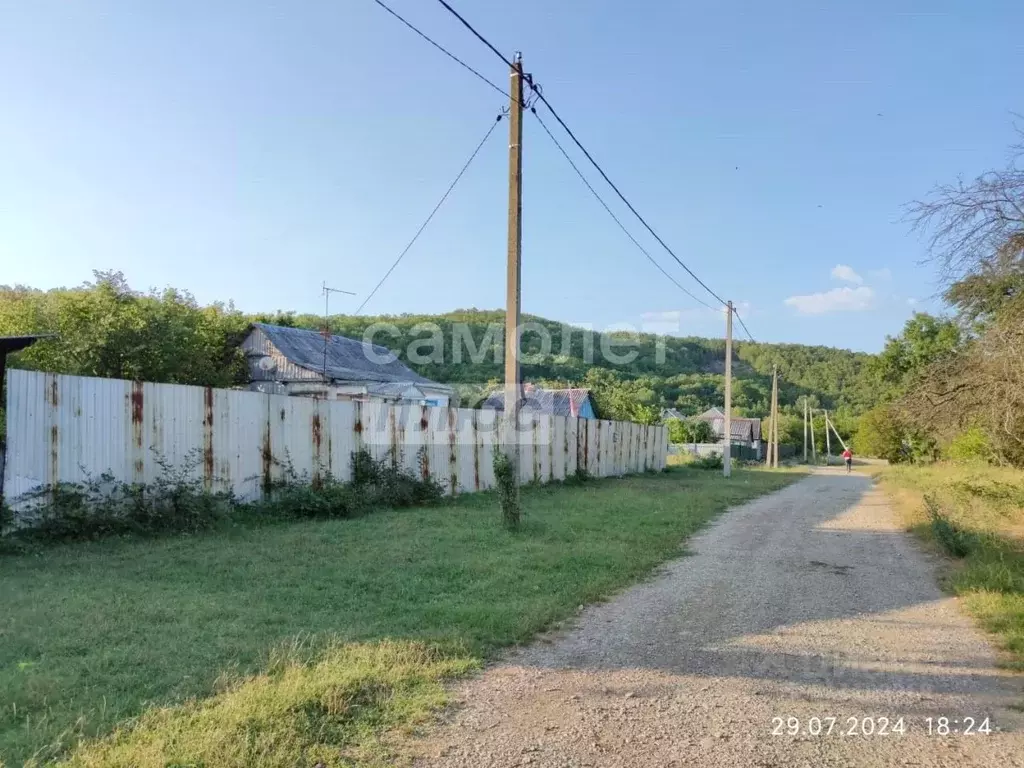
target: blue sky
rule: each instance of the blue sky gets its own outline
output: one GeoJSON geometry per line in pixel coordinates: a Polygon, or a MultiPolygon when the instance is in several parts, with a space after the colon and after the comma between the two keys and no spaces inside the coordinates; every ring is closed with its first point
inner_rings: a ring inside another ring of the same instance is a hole
{"type": "MultiPolygon", "coordinates": [[[[369,0],[264,1],[0,0],[0,283],[49,287],[82,283],[94,269],[121,269],[135,287],[175,285],[205,302],[232,299],[242,310],[320,311],[320,282],[355,291],[360,297],[334,299],[338,311],[354,310],[428,214],[502,105],[501,97],[404,28],[369,0]]],[[[932,186],[1004,163],[1024,70],[1024,3],[921,1],[680,3],[661,0],[523,1],[515,6],[459,0],[457,6],[504,51],[518,50],[556,108],[663,238],[717,293],[737,301],[758,340],[818,343],[874,351],[917,308],[936,308],[934,269],[919,266],[923,245],[901,221],[901,206],[932,186]]],[[[721,336],[723,319],[696,304],[654,270],[594,201],[533,119],[527,121],[524,143],[523,310],[601,328],[627,324],[721,336]]],[[[367,313],[438,312],[460,307],[498,308],[504,300],[507,134],[503,123],[421,239],[366,309],[367,313]]],[[[430,0],[392,0],[395,9],[503,86],[508,76],[495,57],[430,0]]],[[[627,215],[622,219],[682,284],[700,291],[627,215]]]]}

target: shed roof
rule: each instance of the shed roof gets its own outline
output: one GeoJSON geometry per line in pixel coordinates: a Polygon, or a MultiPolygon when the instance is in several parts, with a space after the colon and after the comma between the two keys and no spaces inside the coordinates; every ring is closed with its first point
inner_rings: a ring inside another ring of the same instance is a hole
{"type": "Polygon", "coordinates": [[[50,333],[34,334],[12,336],[0,336],[0,355],[4,355],[22,350],[40,340],[51,338],[56,338],[56,334],[50,333]]]}
{"type": "MultiPolygon", "coordinates": [[[[333,381],[362,381],[408,383],[426,385],[436,389],[452,391],[451,387],[428,379],[416,373],[398,359],[396,354],[386,347],[338,335],[331,335],[327,341],[326,370],[327,377],[333,381]]],[[[319,331],[279,326],[254,322],[253,327],[261,330],[282,355],[295,365],[319,373],[324,373],[325,338],[319,331]]]]}
{"type": "MultiPolygon", "coordinates": [[[[547,413],[563,416],[578,416],[583,404],[590,396],[590,390],[585,388],[572,388],[555,390],[534,388],[524,391],[522,407],[542,413],[547,413]]],[[[480,407],[503,411],[505,403],[505,394],[503,390],[498,390],[490,394],[480,407]]]]}

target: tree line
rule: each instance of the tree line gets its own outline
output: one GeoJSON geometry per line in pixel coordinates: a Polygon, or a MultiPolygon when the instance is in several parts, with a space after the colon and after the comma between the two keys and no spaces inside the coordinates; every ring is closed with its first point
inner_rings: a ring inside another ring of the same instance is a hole
{"type": "MultiPolygon", "coordinates": [[[[58,335],[11,356],[9,365],[70,374],[221,387],[245,384],[246,368],[239,346],[253,321],[322,330],[323,316],[285,312],[243,314],[229,302],[201,306],[189,292],[173,288],[143,291],[131,288],[120,271],[96,272],[92,281],[80,286],[45,291],[23,286],[0,286],[0,335],[52,332],[58,335]]],[[[583,386],[591,389],[600,416],[655,424],[666,407],[690,416],[722,404],[724,393],[724,342],[718,339],[663,337],[642,333],[604,334],[573,328],[567,345],[562,345],[563,324],[529,315],[524,319],[556,340],[554,349],[545,353],[540,332],[527,330],[523,336],[523,352],[532,358],[522,366],[524,379],[546,387],[583,386]],[[608,341],[636,352],[628,363],[616,363],[587,353],[608,341]]],[[[873,356],[825,347],[738,342],[735,346],[733,402],[738,416],[764,417],[769,411],[772,365],[778,365],[782,376],[780,399],[784,414],[796,413],[803,396],[819,406],[854,415],[872,405],[872,391],[865,375],[873,356]]],[[[405,361],[427,378],[456,385],[464,405],[474,406],[503,379],[503,312],[467,309],[440,315],[407,315],[380,317],[331,316],[331,332],[358,338],[373,324],[387,322],[391,333],[375,338],[404,358],[411,344],[428,339],[437,329],[450,340],[457,324],[477,349],[491,344],[495,351],[472,363],[457,358],[451,343],[429,362],[405,361]]]]}
{"type": "Polygon", "coordinates": [[[869,365],[869,375],[876,383],[880,403],[861,417],[857,443],[859,450],[897,461],[932,459],[942,456],[1024,466],[1024,172],[1019,165],[1024,153],[1024,131],[1018,130],[1018,141],[1006,166],[973,179],[937,186],[927,198],[909,205],[908,213],[913,225],[927,236],[929,258],[936,267],[944,286],[943,297],[953,310],[949,317],[914,314],[899,335],[889,338],[882,353],[869,365]]]}

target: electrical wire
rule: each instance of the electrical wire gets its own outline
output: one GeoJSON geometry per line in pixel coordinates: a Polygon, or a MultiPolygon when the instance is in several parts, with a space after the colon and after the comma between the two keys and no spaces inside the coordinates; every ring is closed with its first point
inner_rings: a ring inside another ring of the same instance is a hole
{"type": "MultiPolygon", "coordinates": [[[[534,82],[530,75],[523,74],[523,78],[534,95],[525,105],[535,115],[545,131],[587,187],[627,236],[641,251],[668,279],[685,293],[703,306],[713,309],[676,281],[638,242],[615,215],[589,182],[537,113],[535,104],[539,99],[605,181],[644,227],[677,263],[706,291],[724,306],[728,306],[727,302],[707,285],[668,245],[649,224],[620,190],[573,132],[544,95],[540,84],[534,82]]],[[[374,2],[426,41],[495,90],[507,98],[513,98],[509,93],[428,36],[380,0],[374,2]]],[[[500,51],[445,0],[437,1],[512,70],[516,65],[500,51]]],[[[754,338],[737,310],[733,308],[733,312],[750,340],[754,338]]],[[[387,278],[412,244],[411,242],[382,280],[387,278]]],[[[357,312],[361,310],[380,286],[379,283],[357,312]]]]}
{"type": "Polygon", "coordinates": [[[750,341],[756,343],[756,341],[750,332],[742,318],[739,314],[738,310],[734,306],[733,312],[750,341]]]}
{"type": "Polygon", "coordinates": [[[492,123],[483,138],[476,147],[466,162],[434,208],[409,242],[401,252],[395,261],[356,311],[357,316],[372,298],[395,269],[414,244],[446,200],[474,160],[503,117],[504,113],[499,113],[497,117],[492,123]]]}
{"type": "Polygon", "coordinates": [[[543,93],[537,92],[538,99],[545,105],[552,115],[617,195],[648,231],[686,272],[712,296],[722,304],[727,306],[727,302],[716,293],[687,266],[652,228],[614,183],[586,149],[575,135],[553,108],[543,93]]]}
{"type": "Polygon", "coordinates": [[[635,238],[610,208],[604,200],[591,184],[561,144],[555,137],[534,108],[530,110],[548,136],[565,158],[587,188],[618,226],[647,259],[668,279],[693,300],[714,312],[715,308],[693,294],[672,277],[635,238]]]}
{"type": "MultiPolygon", "coordinates": [[[[534,84],[531,77],[527,77],[526,81],[537,97],[547,108],[580,150],[622,201],[649,232],[670,255],[695,281],[724,306],[728,304],[687,266],[652,228],[609,177],[549,102],[538,85],[534,84]]],[[[514,67],[513,63],[481,34],[445,0],[437,0],[443,6],[510,68],[514,67]]]]}
{"type": "Polygon", "coordinates": [[[453,15],[475,36],[482,42],[511,69],[513,68],[513,62],[507,58],[493,45],[483,36],[462,16],[445,0],[437,0],[453,15]]]}
{"type": "Polygon", "coordinates": [[[445,48],[424,33],[383,2],[380,0],[372,0],[378,5],[407,27],[447,56],[454,61],[466,69],[492,88],[507,98],[511,98],[510,94],[471,66],[457,57],[445,48]]]}

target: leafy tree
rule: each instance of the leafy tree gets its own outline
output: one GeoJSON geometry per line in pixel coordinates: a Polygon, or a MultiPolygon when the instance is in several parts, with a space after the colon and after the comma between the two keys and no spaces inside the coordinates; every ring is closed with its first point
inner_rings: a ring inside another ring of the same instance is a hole
{"type": "Polygon", "coordinates": [[[907,322],[901,334],[895,337],[888,337],[883,351],[872,363],[870,368],[886,392],[901,393],[931,364],[954,352],[962,341],[960,327],[952,320],[935,317],[926,313],[915,313],[907,322]]]}
{"type": "Polygon", "coordinates": [[[710,443],[717,442],[717,438],[711,425],[708,421],[696,420],[691,422],[690,441],[696,443],[710,443]]]}
{"type": "Polygon", "coordinates": [[[692,443],[711,443],[717,441],[712,426],[706,421],[693,419],[689,420],[670,419],[666,423],[668,427],[670,441],[677,444],[692,443]]]}
{"type": "MultiPolygon", "coordinates": [[[[245,370],[238,346],[253,321],[320,330],[324,321],[321,316],[278,311],[245,316],[229,305],[200,306],[189,293],[173,289],[144,292],[131,289],[120,272],[97,273],[93,281],[75,288],[41,291],[20,286],[0,288],[0,335],[52,331],[60,338],[35,345],[9,360],[12,365],[74,374],[229,387],[244,380],[245,370]]],[[[533,316],[525,316],[523,379],[553,386],[591,387],[600,417],[656,423],[663,408],[672,407],[690,416],[724,404],[723,363],[724,343],[718,339],[659,337],[649,334],[600,334],[576,328],[566,333],[564,325],[533,316]],[[619,363],[605,359],[600,352],[609,340],[620,346],[628,341],[636,353],[634,361],[619,363]],[[545,345],[545,332],[554,342],[550,348],[545,345]]],[[[421,375],[454,385],[464,404],[476,405],[503,376],[503,312],[463,309],[446,314],[373,317],[334,316],[328,319],[333,332],[359,339],[375,323],[388,323],[391,329],[374,337],[421,375]],[[429,352],[435,325],[445,343],[425,358],[410,358],[410,344],[420,341],[429,352]],[[451,341],[465,330],[471,349],[456,349],[451,341]]],[[[779,401],[784,409],[806,396],[828,408],[846,407],[857,413],[874,403],[875,384],[864,374],[872,356],[821,347],[749,343],[736,344],[734,364],[734,412],[738,415],[763,418],[768,412],[771,369],[777,363],[783,375],[779,401]]]]}
{"type": "Polygon", "coordinates": [[[904,379],[900,406],[926,446],[942,443],[961,446],[983,435],[994,460],[1024,466],[1024,256],[1024,171],[1019,163],[1024,156],[1024,131],[1018,130],[1020,139],[1006,167],[984,173],[971,180],[936,187],[928,200],[911,205],[910,212],[915,226],[929,233],[929,252],[947,286],[945,297],[959,310],[958,323],[967,332],[951,352],[932,359],[911,380],[904,379]]]}
{"type": "Polygon", "coordinates": [[[1003,310],[1024,294],[1024,233],[1013,237],[993,258],[982,260],[977,270],[952,283],[945,292],[944,299],[957,308],[962,323],[977,333],[983,331],[996,317],[1003,310]]]}
{"type": "Polygon", "coordinates": [[[973,426],[953,439],[945,451],[946,456],[953,461],[965,463],[976,462],[987,462],[991,460],[994,454],[990,441],[985,431],[977,426],[973,426]]]}
{"type": "Polygon", "coordinates": [[[907,460],[909,455],[904,445],[906,428],[895,407],[882,405],[869,411],[860,416],[857,433],[854,438],[854,447],[857,453],[867,456],[885,459],[895,463],[907,460]]]}
{"type": "Polygon", "coordinates": [[[232,308],[219,305],[200,307],[191,295],[171,289],[143,294],[131,290],[120,272],[96,272],[95,281],[74,289],[60,289],[44,292],[23,288],[0,287],[0,334],[9,335],[47,331],[59,334],[55,339],[41,341],[15,356],[13,364],[23,367],[81,375],[217,386],[228,386],[241,380],[244,371],[238,346],[246,330],[247,320],[232,308]]]}

